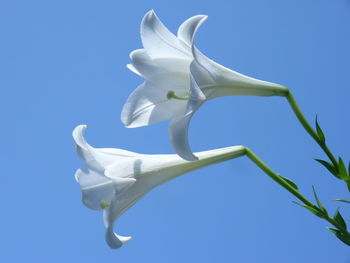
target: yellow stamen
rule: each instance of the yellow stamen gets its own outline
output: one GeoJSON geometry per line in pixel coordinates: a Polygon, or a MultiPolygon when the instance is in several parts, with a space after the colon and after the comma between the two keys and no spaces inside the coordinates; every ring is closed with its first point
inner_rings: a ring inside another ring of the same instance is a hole
{"type": "Polygon", "coordinates": [[[102,200],[99,204],[102,209],[104,209],[110,206],[111,203],[105,200],[102,200]]]}

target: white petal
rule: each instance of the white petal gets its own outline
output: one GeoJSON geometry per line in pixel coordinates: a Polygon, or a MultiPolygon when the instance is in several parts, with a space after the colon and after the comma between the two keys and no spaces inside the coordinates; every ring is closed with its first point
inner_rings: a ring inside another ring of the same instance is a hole
{"type": "Polygon", "coordinates": [[[204,86],[211,83],[215,83],[216,79],[217,69],[212,65],[211,60],[202,54],[196,47],[192,47],[194,58],[190,66],[190,73],[194,78],[199,86],[204,86]]]}
{"type": "Polygon", "coordinates": [[[94,159],[89,151],[90,150],[90,146],[86,141],[84,137],[84,130],[88,127],[85,125],[79,125],[74,129],[72,134],[76,144],[77,150],[78,155],[87,162],[94,159]]]}
{"type": "Polygon", "coordinates": [[[158,75],[164,72],[161,68],[158,67],[158,66],[147,53],[144,49],[137,49],[139,50],[135,50],[130,53],[131,63],[133,67],[141,76],[145,77],[150,78],[155,75],[158,75]]]}
{"type": "Polygon", "coordinates": [[[178,155],[184,159],[189,161],[193,161],[198,159],[192,152],[188,140],[188,133],[189,123],[193,115],[197,110],[204,102],[206,98],[191,75],[191,81],[190,98],[188,102],[186,113],[185,115],[172,119],[169,127],[170,139],[174,149],[178,155]]]}
{"type": "Polygon", "coordinates": [[[85,125],[79,125],[74,129],[73,133],[73,137],[76,143],[77,151],[79,155],[91,168],[102,171],[106,167],[111,164],[126,157],[131,157],[139,155],[133,152],[118,149],[100,148],[94,148],[87,143],[84,137],[84,132],[87,126],[85,125]]]}
{"type": "Polygon", "coordinates": [[[142,77],[141,75],[132,64],[128,64],[126,65],[129,70],[138,75],[142,77]]]}
{"type": "Polygon", "coordinates": [[[127,178],[117,177],[112,179],[115,185],[117,193],[119,192],[121,193],[128,190],[136,181],[136,179],[132,178],[127,178]]]}
{"type": "Polygon", "coordinates": [[[110,248],[114,249],[118,249],[119,248],[125,243],[131,240],[133,238],[129,236],[125,236],[117,235],[114,231],[112,226],[106,229],[105,237],[106,241],[110,248]]]}
{"type": "Polygon", "coordinates": [[[216,163],[242,156],[245,152],[245,147],[241,146],[233,146],[229,147],[212,150],[194,153],[199,160],[191,161],[187,161],[174,154],[150,155],[142,159],[142,166],[139,167],[143,174],[138,181],[140,183],[132,189],[139,191],[142,187],[144,194],[149,189],[151,189],[156,186],[184,174],[197,169],[216,163]]]}
{"type": "Polygon", "coordinates": [[[169,87],[169,81],[167,78],[169,75],[171,78],[171,74],[182,74],[182,78],[187,78],[189,71],[190,64],[193,59],[173,58],[162,58],[152,59],[144,49],[138,49],[130,53],[131,62],[131,66],[128,66],[130,70],[144,78],[153,82],[155,85],[169,87]]]}
{"type": "MultiPolygon", "coordinates": [[[[168,90],[156,87],[150,82],[146,81],[137,88],[129,97],[122,110],[121,119],[125,126],[131,128],[143,126],[158,122],[165,120],[170,119],[183,113],[185,109],[186,105],[186,101],[170,99],[167,98],[168,90]]],[[[171,85],[169,85],[168,89],[171,89],[171,85]]],[[[171,79],[167,80],[171,82],[171,79]]]]}
{"type": "Polygon", "coordinates": [[[152,9],[144,17],[141,23],[141,37],[143,45],[149,56],[153,58],[170,57],[191,57],[191,51],[184,48],[181,44],[177,37],[170,32],[162,23],[156,15],[152,9]]]}
{"type": "Polygon", "coordinates": [[[139,166],[139,164],[143,158],[144,158],[148,155],[139,155],[139,157],[133,158],[127,158],[127,159],[116,162],[109,166],[107,168],[104,174],[108,177],[112,179],[121,178],[127,179],[136,178],[141,172],[139,166]]]}
{"type": "Polygon", "coordinates": [[[281,85],[256,79],[249,77],[224,67],[211,60],[201,53],[197,48],[193,47],[192,50],[194,56],[194,60],[191,64],[190,69],[191,73],[202,90],[210,99],[223,96],[243,95],[264,96],[285,96],[288,91],[286,88],[281,85]]]}
{"type": "Polygon", "coordinates": [[[115,186],[113,180],[102,175],[92,170],[86,170],[78,169],[75,176],[79,183],[80,184],[83,196],[82,199],[83,202],[88,208],[96,210],[102,210],[100,205],[102,200],[103,201],[111,202],[116,191],[115,186]]]}
{"type": "Polygon", "coordinates": [[[187,107],[187,113],[191,111],[196,111],[202,104],[206,99],[206,97],[202,91],[199,87],[196,81],[192,75],[190,75],[190,88],[189,101],[187,107]]]}
{"type": "Polygon", "coordinates": [[[125,191],[129,189],[136,181],[135,177],[137,176],[135,169],[137,165],[137,162],[139,159],[128,158],[128,159],[117,162],[107,167],[107,168],[104,174],[108,178],[112,179],[115,184],[117,194],[120,194],[125,191]]]}
{"type": "Polygon", "coordinates": [[[202,23],[207,19],[207,15],[197,15],[188,19],[184,22],[181,25],[178,30],[177,37],[189,46],[187,47],[191,47],[193,43],[194,35],[195,37],[196,32],[202,23]]]}
{"type": "MultiPolygon", "coordinates": [[[[165,74],[169,74],[169,73],[173,74],[175,73],[183,78],[184,78],[188,79],[189,74],[189,70],[192,59],[174,58],[158,58],[160,59],[155,59],[155,62],[159,68],[165,69],[165,74]]],[[[188,86],[187,84],[186,87],[188,86]]]]}
{"type": "Polygon", "coordinates": [[[127,196],[126,198],[122,193],[114,196],[110,206],[103,210],[103,218],[106,229],[106,233],[105,237],[107,243],[111,248],[116,249],[120,247],[125,243],[131,239],[131,237],[126,237],[115,234],[113,229],[114,227],[114,223],[120,215],[136,202],[138,198],[133,199],[127,196]]]}

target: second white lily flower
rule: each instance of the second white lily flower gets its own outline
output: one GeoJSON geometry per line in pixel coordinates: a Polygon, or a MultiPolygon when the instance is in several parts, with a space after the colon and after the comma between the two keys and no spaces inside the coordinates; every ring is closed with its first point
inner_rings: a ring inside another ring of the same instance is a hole
{"type": "Polygon", "coordinates": [[[128,66],[130,70],[143,77],[145,81],[130,95],[122,111],[121,118],[123,123],[128,127],[139,127],[165,120],[171,119],[169,131],[172,144],[176,152],[184,159],[192,161],[198,159],[191,151],[188,141],[188,127],[192,116],[205,101],[216,97],[240,95],[265,96],[286,96],[288,89],[280,85],[252,78],[231,70],[220,65],[203,55],[193,44],[195,34],[200,25],[206,20],[207,16],[199,15],[189,18],[179,27],[177,37],[165,27],[152,10],[145,15],[141,23],[141,38],[144,49],[135,50],[130,54],[131,62],[128,66]]]}
{"type": "Polygon", "coordinates": [[[103,210],[106,230],[105,240],[112,249],[117,249],[132,238],[118,235],[114,231],[114,222],[129,208],[139,199],[156,186],[166,182],[188,172],[213,164],[231,159],[236,158],[245,154],[245,147],[241,146],[235,146],[197,153],[199,160],[192,162],[186,161],[174,154],[145,155],[119,149],[105,148],[94,148],[87,143],[83,134],[86,125],[80,125],[74,129],[73,136],[76,143],[77,151],[81,158],[85,161],[86,165],[78,170],[75,175],[76,179],[80,185],[83,195],[83,203],[89,208],[96,210],[103,210]]]}

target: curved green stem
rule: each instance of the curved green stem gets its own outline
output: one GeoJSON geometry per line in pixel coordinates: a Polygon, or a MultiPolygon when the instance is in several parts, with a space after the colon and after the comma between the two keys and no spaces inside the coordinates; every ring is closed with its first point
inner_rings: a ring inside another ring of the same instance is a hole
{"type": "Polygon", "coordinates": [[[287,99],[297,118],[304,128],[323,150],[336,168],[338,164],[336,159],[327,146],[319,137],[317,133],[313,128],[308,122],[303,114],[294,97],[292,93],[289,91],[286,96],[287,99]]]}
{"type": "Polygon", "coordinates": [[[250,149],[246,147],[245,148],[246,152],[246,156],[252,161],[262,170],[272,179],[292,194],[306,205],[310,206],[317,209],[317,208],[314,204],[301,194],[300,194],[298,190],[293,187],[285,180],[268,166],[250,149]]]}
{"type": "Polygon", "coordinates": [[[328,215],[325,215],[323,218],[334,226],[338,229],[343,232],[344,235],[349,236],[350,236],[350,233],[348,233],[347,229],[346,229],[336,221],[328,215]]]}
{"type": "Polygon", "coordinates": [[[312,208],[320,213],[319,217],[323,218],[334,226],[344,234],[344,235],[349,237],[350,235],[344,227],[328,215],[328,213],[323,211],[317,206],[310,201],[305,197],[294,187],[284,179],[281,176],[275,172],[266,164],[250,149],[246,147],[245,148],[245,155],[253,162],[262,170],[272,179],[293,195],[307,206],[312,208]]]}

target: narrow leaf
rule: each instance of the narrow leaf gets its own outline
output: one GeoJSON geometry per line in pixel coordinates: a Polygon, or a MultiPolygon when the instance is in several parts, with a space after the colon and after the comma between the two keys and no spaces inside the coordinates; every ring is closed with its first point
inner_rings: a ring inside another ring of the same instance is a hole
{"type": "Polygon", "coordinates": [[[308,210],[312,213],[316,215],[317,216],[322,218],[323,217],[323,213],[316,208],[306,205],[304,205],[294,201],[291,201],[294,203],[302,207],[307,209],[308,210]]]}
{"type": "Polygon", "coordinates": [[[347,183],[348,190],[350,191],[350,180],[348,179],[344,181],[347,183]]]}
{"type": "Polygon", "coordinates": [[[349,235],[347,235],[345,236],[340,230],[328,227],[326,228],[331,232],[339,239],[346,244],[350,246],[350,239],[349,235]]]}
{"type": "Polygon", "coordinates": [[[333,217],[333,219],[337,222],[345,229],[347,229],[347,227],[346,223],[344,219],[341,215],[338,209],[337,209],[333,217]]]}
{"type": "Polygon", "coordinates": [[[348,187],[349,192],[350,190],[350,179],[349,178],[346,180],[345,181],[348,187]]]}
{"type": "Polygon", "coordinates": [[[316,130],[321,143],[323,143],[324,145],[325,141],[325,137],[323,132],[321,128],[318,123],[318,119],[316,114],[315,125],[316,123],[316,130]]]}
{"type": "Polygon", "coordinates": [[[336,199],[332,201],[338,201],[348,203],[350,203],[350,200],[346,199],[336,199]]]}
{"type": "Polygon", "coordinates": [[[347,172],[347,170],[343,161],[341,157],[339,157],[338,166],[338,174],[339,178],[343,179],[344,180],[345,180],[349,178],[349,176],[347,172]]]}
{"type": "Polygon", "coordinates": [[[298,190],[298,187],[296,183],[295,183],[291,180],[287,178],[280,175],[278,175],[282,178],[291,186],[296,190],[298,190]]]}
{"type": "Polygon", "coordinates": [[[334,234],[337,235],[339,232],[340,234],[340,231],[336,229],[329,227],[326,228],[334,234]]]}
{"type": "Polygon", "coordinates": [[[318,205],[318,206],[325,215],[329,214],[327,212],[327,211],[320,201],[318,197],[314,186],[312,186],[313,191],[315,199],[318,205]]]}
{"type": "Polygon", "coordinates": [[[326,168],[327,168],[327,170],[337,177],[339,178],[337,172],[337,171],[333,164],[323,160],[318,159],[314,159],[321,164],[326,168]]]}

